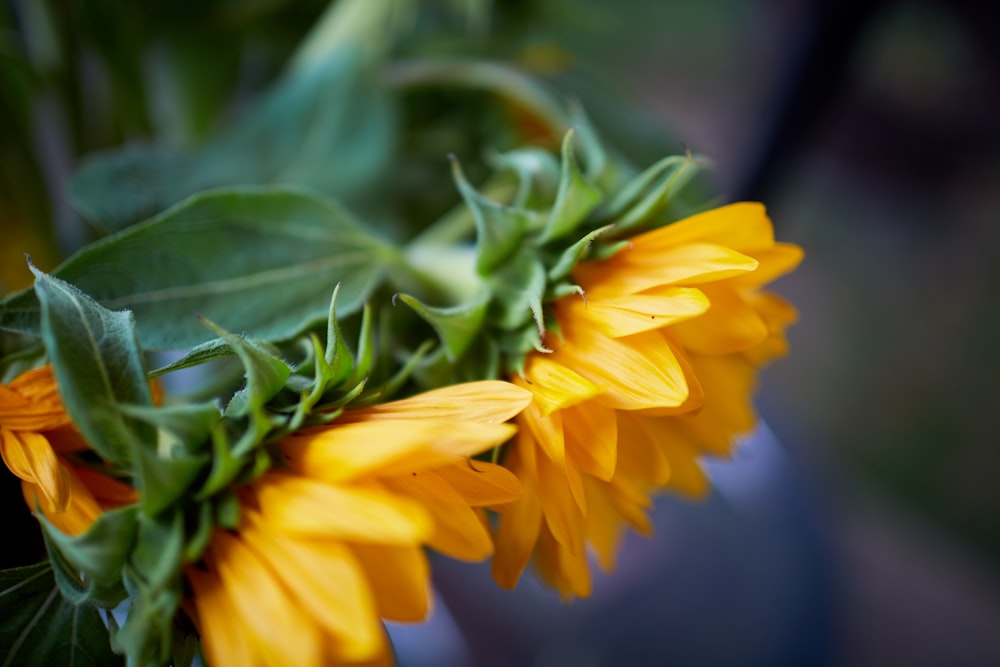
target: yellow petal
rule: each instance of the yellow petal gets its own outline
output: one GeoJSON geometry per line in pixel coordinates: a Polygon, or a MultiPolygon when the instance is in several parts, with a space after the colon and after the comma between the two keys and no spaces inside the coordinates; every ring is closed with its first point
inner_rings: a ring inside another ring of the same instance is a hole
{"type": "Polygon", "coordinates": [[[70,487],[68,472],[59,462],[53,450],[44,436],[30,431],[16,432],[0,426],[0,454],[7,468],[15,475],[21,479],[36,486],[46,500],[46,505],[52,512],[63,512],[69,503],[70,487]]]}
{"type": "Polygon", "coordinates": [[[755,252],[754,256],[759,262],[758,268],[753,272],[739,276],[733,279],[734,283],[740,288],[745,289],[758,287],[764,285],[793,270],[800,264],[804,256],[804,251],[800,247],[793,244],[779,243],[770,248],[755,252]]]}
{"type": "Polygon", "coordinates": [[[702,316],[679,323],[671,329],[671,334],[687,349],[701,354],[724,355],[746,350],[764,341],[768,335],[767,325],[754,308],[749,305],[743,298],[730,289],[722,287],[708,286],[706,292],[711,302],[711,307],[702,316]]]}
{"type": "Polygon", "coordinates": [[[506,463],[522,482],[523,490],[519,499],[512,503],[503,507],[498,520],[495,538],[495,551],[491,564],[491,571],[494,579],[501,588],[512,589],[516,586],[521,574],[529,562],[541,528],[543,518],[540,498],[537,486],[529,472],[522,467],[520,454],[512,450],[508,455],[506,463]]]}
{"type": "Polygon", "coordinates": [[[556,411],[542,418],[536,404],[530,404],[521,414],[518,419],[518,424],[522,431],[527,433],[546,455],[553,461],[561,466],[565,459],[565,452],[564,435],[562,427],[562,411],[556,411]]]}
{"type": "MultiPolygon", "coordinates": [[[[208,561],[217,571],[234,616],[220,621],[244,625],[252,650],[260,654],[261,662],[272,665],[287,665],[318,666],[322,664],[322,641],[319,628],[280,582],[275,572],[264,563],[256,553],[240,540],[223,531],[216,531],[211,544],[208,561]]],[[[212,632],[214,627],[205,627],[205,634],[212,632]]]]}
{"type": "Polygon", "coordinates": [[[773,227],[762,204],[754,202],[739,202],[703,212],[635,237],[632,242],[637,251],[655,253],[664,248],[695,243],[710,243],[727,246],[742,252],[749,252],[769,247],[774,244],[773,227]]]}
{"type": "Polygon", "coordinates": [[[391,546],[355,543],[351,547],[368,578],[379,615],[388,620],[404,622],[416,622],[425,619],[430,606],[429,565],[422,549],[414,546],[391,546]]]}
{"type": "Polygon", "coordinates": [[[433,471],[449,483],[462,497],[465,503],[471,506],[487,506],[513,502],[521,494],[521,486],[514,474],[505,467],[485,462],[469,460],[462,463],[437,468],[433,471]]]}
{"type": "Polygon", "coordinates": [[[395,419],[347,424],[335,423],[328,427],[318,428],[285,438],[280,445],[290,466],[304,475],[334,482],[366,477],[394,475],[448,464],[462,458],[473,456],[507,441],[516,432],[513,425],[501,423],[492,424],[444,420],[395,419]]]}
{"type": "Polygon", "coordinates": [[[617,443],[618,431],[615,411],[594,400],[563,412],[563,424],[567,454],[572,463],[582,471],[603,480],[610,480],[615,470],[617,459],[617,443]]]}
{"type": "Polygon", "coordinates": [[[514,381],[530,390],[541,415],[545,416],[556,410],[577,404],[600,393],[603,389],[557,361],[558,355],[531,354],[527,357],[523,379],[516,377],[514,381]]]}
{"type": "Polygon", "coordinates": [[[618,459],[616,473],[654,485],[663,485],[668,481],[671,473],[669,464],[657,442],[663,436],[653,427],[667,423],[665,418],[644,419],[633,413],[620,413],[616,415],[619,432],[618,437],[618,459]]]}
{"type": "Polygon", "coordinates": [[[372,659],[383,651],[382,632],[366,576],[349,548],[341,543],[329,540],[294,539],[270,528],[256,512],[245,510],[241,535],[246,544],[279,575],[283,583],[294,597],[297,604],[301,604],[313,619],[334,635],[337,654],[341,659],[354,661],[372,659]]]}
{"type": "Polygon", "coordinates": [[[601,569],[608,572],[614,569],[616,557],[624,532],[624,523],[609,494],[610,485],[588,478],[585,482],[588,499],[588,510],[585,521],[587,538],[594,548],[601,569]]]}
{"type": "Polygon", "coordinates": [[[431,419],[497,423],[505,422],[522,410],[531,400],[531,395],[523,389],[507,382],[490,380],[453,385],[425,392],[406,399],[377,405],[369,408],[347,411],[341,418],[345,421],[384,419],[431,419]]]}
{"type": "Polygon", "coordinates": [[[71,470],[64,468],[68,476],[68,503],[60,508],[51,503],[38,485],[22,480],[22,492],[26,502],[31,509],[35,510],[37,506],[53,526],[65,534],[71,536],[78,536],[86,532],[103,512],[102,508],[86,486],[71,470]]]}
{"type": "Polygon", "coordinates": [[[408,544],[421,542],[429,535],[430,525],[428,517],[418,504],[373,486],[334,486],[281,473],[268,473],[253,484],[253,488],[265,519],[287,532],[316,537],[345,539],[355,541],[394,544],[408,544]]]}
{"type": "Polygon", "coordinates": [[[759,266],[756,259],[723,246],[707,244],[693,244],[665,250],[655,256],[635,256],[627,248],[605,262],[587,262],[580,265],[574,271],[574,278],[586,292],[594,298],[613,297],[636,293],[663,286],[679,284],[696,285],[730,278],[753,271],[759,266]]]}
{"type": "Polygon", "coordinates": [[[202,646],[210,665],[221,667],[228,665],[244,665],[252,667],[260,664],[260,657],[252,652],[250,640],[243,625],[234,621],[238,616],[238,611],[233,605],[221,581],[217,575],[192,566],[185,569],[186,577],[191,586],[197,614],[202,646]]]}
{"type": "Polygon", "coordinates": [[[583,550],[583,515],[574,496],[564,467],[560,467],[544,456],[539,456],[536,461],[539,487],[542,500],[542,510],[545,517],[545,522],[555,539],[572,551],[577,552],[583,550]]]}
{"type": "Polygon", "coordinates": [[[50,365],[22,373],[8,385],[0,385],[0,426],[17,431],[43,431],[67,425],[71,422],[59,396],[55,380],[50,365]]]}
{"type": "Polygon", "coordinates": [[[616,409],[630,410],[678,406],[688,398],[689,388],[682,367],[670,347],[658,332],[647,332],[624,338],[610,338],[585,327],[575,328],[560,352],[566,363],[592,382],[607,387],[599,400],[616,409]]]}
{"type": "Polygon", "coordinates": [[[693,288],[670,287],[658,290],[657,294],[626,295],[607,298],[592,298],[584,305],[576,303],[571,305],[576,317],[585,318],[607,336],[615,338],[657,329],[701,315],[709,308],[709,300],[700,290],[693,288]]]}
{"type": "Polygon", "coordinates": [[[568,548],[547,531],[543,529],[539,538],[536,554],[536,563],[539,574],[543,579],[559,591],[563,599],[567,600],[573,597],[589,597],[591,590],[591,580],[584,550],[574,551],[568,548]]]}

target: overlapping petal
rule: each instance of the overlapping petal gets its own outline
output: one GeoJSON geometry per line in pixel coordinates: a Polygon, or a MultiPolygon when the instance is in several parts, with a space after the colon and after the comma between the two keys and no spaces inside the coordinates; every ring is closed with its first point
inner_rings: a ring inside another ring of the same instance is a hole
{"type": "Polygon", "coordinates": [[[761,204],[741,203],[714,209],[633,238],[610,259],[579,264],[572,275],[585,294],[564,297],[553,304],[558,334],[545,339],[551,355],[532,354],[525,362],[523,376],[511,380],[533,392],[536,400],[517,418],[522,430],[504,462],[521,480],[525,492],[517,502],[500,508],[493,575],[504,588],[513,586],[532,556],[540,576],[567,597],[588,595],[591,587],[584,543],[593,547],[603,568],[612,567],[624,527],[648,533],[649,494],[664,488],[694,499],[709,493],[709,482],[698,460],[705,455],[728,456],[737,439],[753,429],[755,418],[751,399],[757,367],[785,351],[784,328],[796,318],[794,310],[779,298],[758,288],[795,267],[803,255],[797,246],[775,243],[771,224],[761,204]]]}

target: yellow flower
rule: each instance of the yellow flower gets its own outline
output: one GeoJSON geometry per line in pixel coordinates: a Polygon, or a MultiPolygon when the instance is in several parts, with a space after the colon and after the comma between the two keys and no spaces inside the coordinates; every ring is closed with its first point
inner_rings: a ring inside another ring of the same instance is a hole
{"type": "Polygon", "coordinates": [[[586,295],[561,298],[553,304],[557,329],[544,340],[553,353],[529,355],[522,376],[511,380],[534,393],[534,402],[519,416],[519,434],[504,463],[523,483],[521,499],[501,509],[492,574],[502,587],[512,588],[533,556],[539,574],[566,597],[590,595],[587,543],[595,550],[602,568],[611,569],[624,525],[648,534],[649,492],[664,487],[694,498],[706,494],[709,484],[697,460],[701,455],[728,456],[735,440],[752,429],[756,418],[750,402],[757,367],[786,350],[782,330],[795,319],[795,310],[779,298],[758,288],[797,265],[803,255],[799,247],[774,242],[772,226],[761,204],[741,203],[715,209],[632,238],[628,246],[607,260],[581,263],[572,274],[586,295]]]}
{"type": "Polygon", "coordinates": [[[22,490],[29,508],[38,508],[54,526],[66,534],[75,536],[85,532],[104,510],[133,502],[135,497],[134,491],[126,485],[91,469],[75,465],[70,457],[73,452],[85,450],[88,446],[72,426],[71,420],[63,405],[51,367],[46,366],[23,373],[7,385],[0,385],[0,454],[7,468],[22,481],[22,490]]]}
{"type": "Polygon", "coordinates": [[[504,468],[468,458],[509,440],[516,427],[505,423],[531,401],[531,394],[507,382],[486,381],[448,387],[366,409],[348,410],[333,423],[294,434],[278,444],[288,466],[272,470],[239,491],[242,511],[237,532],[217,530],[201,563],[186,570],[206,656],[213,667],[255,665],[388,664],[391,660],[379,618],[415,622],[426,617],[429,600],[429,573],[424,544],[459,559],[480,560],[492,554],[492,544],[482,507],[514,501],[520,490],[517,479],[504,468]]]}

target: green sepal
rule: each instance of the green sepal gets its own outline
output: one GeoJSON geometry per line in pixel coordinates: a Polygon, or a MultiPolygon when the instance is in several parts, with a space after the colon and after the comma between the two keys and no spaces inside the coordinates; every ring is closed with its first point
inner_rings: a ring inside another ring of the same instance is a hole
{"type": "Polygon", "coordinates": [[[120,403],[151,405],[151,394],[134,330],[134,320],[131,313],[110,311],[70,284],[49,276],[32,266],[41,312],[42,337],[55,372],[63,402],[74,424],[94,450],[104,459],[126,468],[131,457],[131,449],[137,443],[154,441],[154,430],[146,424],[128,417],[115,406],[120,403]]]}
{"type": "Polygon", "coordinates": [[[574,267],[581,261],[595,239],[614,227],[613,225],[606,225],[590,232],[578,241],[563,251],[555,263],[548,271],[548,277],[550,281],[558,281],[568,276],[574,267]]]}
{"type": "Polygon", "coordinates": [[[239,400],[235,397],[226,408],[226,415],[238,417],[247,416],[265,404],[282,389],[292,372],[290,365],[267,350],[257,342],[228,332],[208,320],[204,320],[205,324],[221,339],[233,349],[243,364],[246,372],[246,389],[238,394],[239,400]]]}
{"type": "Polygon", "coordinates": [[[104,624],[97,608],[86,604],[78,605],[61,596],[50,563],[46,562],[0,571],[0,664],[7,666],[22,665],[88,665],[115,666],[124,664],[124,658],[112,651],[108,629],[104,624]]]}
{"type": "Polygon", "coordinates": [[[414,374],[416,370],[425,359],[431,350],[435,348],[436,342],[432,340],[426,340],[414,351],[406,355],[406,360],[402,367],[384,384],[376,389],[365,392],[357,398],[350,401],[352,407],[362,407],[382,402],[388,397],[394,396],[414,374]]]}
{"type": "Polygon", "coordinates": [[[155,516],[174,506],[177,502],[185,497],[187,491],[198,478],[210,468],[210,462],[207,454],[190,454],[181,446],[173,446],[155,451],[149,448],[137,447],[135,451],[135,465],[136,475],[142,498],[141,505],[143,514],[155,516]]]}
{"type": "Polygon", "coordinates": [[[236,356],[235,350],[224,340],[219,338],[215,338],[199,344],[190,349],[184,356],[168,364],[149,372],[149,377],[154,378],[178,370],[191,367],[222,358],[228,358],[236,356]]]}
{"type": "Polygon", "coordinates": [[[170,452],[172,447],[176,445],[191,453],[195,453],[206,448],[213,425],[221,419],[222,413],[217,402],[213,400],[207,402],[157,406],[139,406],[122,404],[118,407],[124,414],[150,424],[158,429],[158,450],[170,452]]]}
{"type": "Polygon", "coordinates": [[[375,356],[375,345],[372,312],[370,305],[365,303],[362,314],[362,320],[358,339],[357,352],[353,369],[346,379],[341,384],[348,386],[356,385],[366,380],[371,371],[375,356]]]}
{"type": "Polygon", "coordinates": [[[183,511],[179,509],[172,515],[164,515],[154,518],[139,514],[136,547],[123,571],[126,587],[132,597],[126,621],[113,638],[114,648],[128,655],[130,664],[142,665],[165,664],[170,657],[173,620],[181,600],[181,572],[185,538],[183,511]]]}
{"type": "Polygon", "coordinates": [[[689,156],[669,156],[657,162],[632,180],[608,202],[607,206],[598,211],[599,219],[611,221],[616,226],[615,235],[620,236],[639,227],[656,226],[655,217],[669,206],[673,198],[698,172],[700,162],[689,156]]]}
{"type": "Polygon", "coordinates": [[[327,325],[326,347],[322,359],[326,362],[323,370],[325,387],[335,386],[346,380],[354,366],[354,358],[339,325],[336,309],[336,302],[341,289],[341,283],[337,283],[330,300],[327,325]]]}
{"type": "Polygon", "coordinates": [[[610,160],[608,155],[582,105],[577,102],[572,102],[569,106],[570,117],[578,139],[585,166],[585,175],[592,182],[601,185],[608,176],[615,176],[608,173],[614,170],[614,162],[610,160]]]}
{"type": "Polygon", "coordinates": [[[489,275],[505,262],[520,247],[521,241],[531,222],[530,213],[526,210],[502,205],[484,198],[465,178],[457,159],[453,158],[452,163],[453,176],[457,186],[468,207],[472,211],[476,227],[476,269],[479,274],[485,276],[489,275]]]}
{"type": "Polygon", "coordinates": [[[428,306],[415,297],[404,294],[397,294],[398,298],[409,306],[437,332],[444,347],[449,360],[454,361],[463,356],[480,331],[488,308],[490,295],[488,290],[482,289],[473,301],[446,308],[428,306]]]}
{"type": "Polygon", "coordinates": [[[601,192],[584,178],[575,157],[573,146],[574,129],[570,129],[564,137],[562,145],[562,156],[560,182],[555,202],[538,240],[538,244],[543,244],[571,233],[585,220],[587,216],[602,199],[601,192]]]}
{"type": "Polygon", "coordinates": [[[517,189],[512,199],[512,205],[521,208],[529,208],[538,206],[545,201],[550,201],[555,197],[560,179],[560,167],[556,158],[548,151],[538,148],[524,148],[491,156],[489,161],[494,168],[511,170],[517,178],[517,189]]]}
{"type": "Polygon", "coordinates": [[[232,493],[225,493],[220,495],[215,499],[214,506],[214,512],[217,525],[223,528],[234,530],[238,527],[241,508],[238,497],[232,493]]]}
{"type": "Polygon", "coordinates": [[[88,602],[107,608],[113,608],[127,596],[120,575],[135,542],[137,508],[133,505],[119,509],[103,512],[85,533],[75,537],[64,534],[50,523],[42,513],[37,515],[42,528],[56,580],[65,597],[77,604],[88,602]]]}
{"type": "Polygon", "coordinates": [[[200,501],[206,500],[217,493],[228,485],[236,478],[246,462],[246,457],[235,455],[224,424],[220,421],[211,429],[212,457],[212,465],[209,475],[204,484],[195,496],[195,500],[200,501]]]}
{"type": "Polygon", "coordinates": [[[524,251],[515,256],[511,261],[493,276],[490,285],[493,290],[493,297],[498,306],[495,322],[500,329],[513,330],[523,325],[534,317],[537,325],[540,312],[541,300],[546,289],[547,277],[543,263],[531,253],[524,251]]]}
{"type": "MultiPolygon", "coordinates": [[[[198,503],[194,520],[194,530],[189,533],[183,549],[183,559],[187,564],[198,560],[209,544],[216,525],[216,514],[214,502],[210,501],[198,503]]],[[[227,494],[220,494],[221,498],[227,494]]]]}

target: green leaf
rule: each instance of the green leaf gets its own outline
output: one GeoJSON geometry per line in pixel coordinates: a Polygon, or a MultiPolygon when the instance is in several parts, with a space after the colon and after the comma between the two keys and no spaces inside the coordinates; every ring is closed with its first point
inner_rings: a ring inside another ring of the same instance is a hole
{"type": "MultiPolygon", "coordinates": [[[[338,283],[333,292],[330,302],[327,323],[326,345],[322,359],[323,363],[323,389],[337,385],[349,376],[354,366],[354,359],[340,327],[337,312],[336,304],[342,285],[338,283]]],[[[320,382],[320,373],[317,374],[316,382],[320,382]]],[[[317,358],[317,364],[321,360],[317,358]]]]}
{"type": "Polygon", "coordinates": [[[218,359],[235,357],[236,353],[232,349],[224,340],[216,338],[197,345],[191,349],[182,357],[166,365],[149,372],[149,377],[154,378],[167,373],[187,368],[218,359]]]}
{"type": "MultiPolygon", "coordinates": [[[[285,339],[326,317],[331,287],[339,282],[343,284],[337,303],[342,316],[356,311],[382,279],[388,262],[395,261],[394,251],[366,231],[338,205],[314,195],[290,189],[233,188],[201,194],[151,220],[85,248],[55,270],[52,274],[74,284],[110,309],[130,308],[135,314],[140,342],[148,349],[186,349],[215,338],[195,316],[200,313],[227,330],[241,332],[263,340],[285,339]]],[[[13,294],[0,305],[0,327],[37,334],[39,326],[39,307],[33,290],[13,294]]]]}
{"type": "Polygon", "coordinates": [[[477,235],[476,246],[477,257],[476,268],[480,275],[489,275],[507,260],[517,250],[530,223],[530,216],[527,211],[502,205],[484,198],[465,178],[457,159],[452,158],[452,166],[454,179],[461,194],[474,217],[477,235]]]}
{"type": "Polygon", "coordinates": [[[531,253],[521,252],[500,271],[493,276],[490,285],[493,291],[494,300],[499,303],[499,311],[496,316],[496,323],[501,329],[512,330],[518,328],[532,318],[541,307],[541,300],[545,292],[547,279],[545,268],[541,261],[531,253]]]}
{"type": "Polygon", "coordinates": [[[652,221],[655,216],[669,206],[671,201],[698,172],[700,165],[698,161],[689,156],[675,156],[663,158],[630,181],[620,191],[595,213],[595,217],[612,222],[616,228],[615,234],[628,231],[652,221]]]}
{"type": "Polygon", "coordinates": [[[171,451],[161,453],[146,447],[138,447],[135,451],[135,462],[136,476],[142,497],[141,508],[146,515],[154,516],[174,506],[198,477],[209,470],[210,460],[207,455],[187,453],[183,448],[173,447],[171,451]]]}
{"type": "Polygon", "coordinates": [[[394,103],[378,76],[377,63],[354,48],[345,48],[308,67],[290,69],[251,109],[198,151],[175,152],[153,147],[132,146],[90,158],[68,183],[71,200],[83,216],[103,229],[116,231],[156,214],[199,191],[220,186],[284,184],[302,186],[347,201],[357,201],[369,195],[368,188],[388,169],[395,141],[394,103]]]}
{"type": "Polygon", "coordinates": [[[489,291],[484,289],[473,301],[452,307],[442,308],[429,306],[412,296],[399,293],[398,298],[412,308],[418,315],[432,326],[438,334],[445,348],[449,361],[454,361],[462,356],[480,331],[489,303],[489,291]]]}
{"type": "Polygon", "coordinates": [[[88,605],[74,605],[62,597],[54,581],[51,566],[46,562],[34,565],[0,571],[0,667],[10,667],[24,665],[63,665],[77,667],[99,667],[124,664],[123,658],[112,652],[107,629],[97,609],[88,605]]]}
{"type": "Polygon", "coordinates": [[[573,146],[574,129],[566,133],[562,145],[562,158],[560,184],[556,199],[539,239],[542,244],[570,233],[586,218],[589,213],[602,199],[602,193],[584,178],[575,157],[573,146]]]}
{"type": "Polygon", "coordinates": [[[613,228],[613,225],[607,225],[591,232],[569,247],[562,253],[554,265],[548,271],[548,277],[550,281],[557,281],[568,276],[571,271],[582,258],[589,248],[591,244],[597,237],[613,228]]]}
{"type": "Polygon", "coordinates": [[[211,322],[205,320],[207,326],[233,349],[244,365],[246,378],[245,401],[231,402],[225,412],[234,416],[245,416],[266,403],[284,387],[292,371],[290,365],[267,350],[257,342],[245,337],[232,334],[211,322]]]}
{"type": "Polygon", "coordinates": [[[151,442],[154,436],[152,428],[127,417],[115,407],[118,402],[149,406],[151,397],[134,331],[132,313],[108,311],[72,285],[46,275],[32,267],[36,277],[35,290],[39,297],[41,312],[41,333],[54,369],[63,401],[76,427],[103,458],[124,466],[130,459],[132,447],[138,442],[151,442]]]}
{"type": "Polygon", "coordinates": [[[56,578],[65,595],[76,603],[92,601],[101,606],[111,608],[118,604],[126,596],[121,575],[122,569],[133,547],[136,533],[136,506],[104,512],[84,534],[75,537],[64,534],[52,525],[42,514],[38,515],[56,570],[56,578]]]}
{"type": "Polygon", "coordinates": [[[168,451],[174,446],[180,446],[193,453],[201,449],[207,444],[212,426],[221,419],[221,411],[215,400],[207,402],[159,406],[146,406],[120,405],[119,408],[124,414],[146,422],[160,429],[158,448],[168,451]],[[169,436],[173,436],[173,442],[169,441],[169,436]]]}

